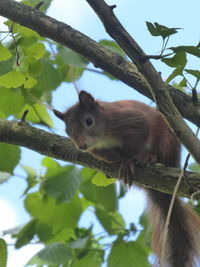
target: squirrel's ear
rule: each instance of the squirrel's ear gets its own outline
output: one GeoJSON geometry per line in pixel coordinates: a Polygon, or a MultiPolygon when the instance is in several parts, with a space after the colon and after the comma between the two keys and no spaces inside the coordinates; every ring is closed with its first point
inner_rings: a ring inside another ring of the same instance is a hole
{"type": "Polygon", "coordinates": [[[88,93],[84,91],[81,91],[79,94],[79,102],[82,107],[94,107],[95,101],[93,97],[88,93]]]}
{"type": "Polygon", "coordinates": [[[53,109],[54,114],[60,119],[64,121],[64,117],[66,117],[63,115],[65,114],[57,110],[53,109]]]}

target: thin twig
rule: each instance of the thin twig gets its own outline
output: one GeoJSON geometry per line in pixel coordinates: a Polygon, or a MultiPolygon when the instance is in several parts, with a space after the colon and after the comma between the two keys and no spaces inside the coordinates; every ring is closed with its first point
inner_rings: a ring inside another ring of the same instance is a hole
{"type": "Polygon", "coordinates": [[[26,117],[29,111],[30,110],[25,110],[21,118],[21,122],[25,122],[26,117]]]}
{"type": "Polygon", "coordinates": [[[173,53],[169,53],[164,55],[160,54],[161,55],[146,55],[141,58],[141,60],[145,62],[146,61],[150,59],[152,59],[159,60],[174,54],[174,51],[173,53]]]}

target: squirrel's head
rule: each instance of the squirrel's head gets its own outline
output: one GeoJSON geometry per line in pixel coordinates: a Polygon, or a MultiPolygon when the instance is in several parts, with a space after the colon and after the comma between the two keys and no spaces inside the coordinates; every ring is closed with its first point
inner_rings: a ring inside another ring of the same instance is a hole
{"type": "Polygon", "coordinates": [[[79,94],[79,102],[70,108],[64,113],[53,109],[55,115],[66,123],[66,131],[69,136],[72,140],[78,149],[84,151],[88,151],[98,146],[99,146],[105,135],[106,122],[103,115],[102,108],[96,100],[88,93],[82,90],[79,94]]]}

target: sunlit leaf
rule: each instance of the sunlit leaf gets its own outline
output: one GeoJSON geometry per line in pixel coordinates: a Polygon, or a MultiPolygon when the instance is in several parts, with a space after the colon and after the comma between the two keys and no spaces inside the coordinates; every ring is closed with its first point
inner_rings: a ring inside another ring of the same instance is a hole
{"type": "Polygon", "coordinates": [[[61,230],[67,228],[75,227],[81,214],[83,210],[82,204],[80,199],[76,196],[69,202],[57,203],[55,199],[50,197],[45,197],[45,198],[38,192],[34,193],[32,193],[27,196],[25,200],[25,206],[28,212],[35,218],[51,227],[54,233],[56,233],[61,230]]]}
{"type": "Polygon", "coordinates": [[[31,88],[37,84],[37,80],[32,77],[30,77],[25,81],[24,86],[24,88],[28,89],[31,88]]]}
{"type": "Polygon", "coordinates": [[[42,160],[42,166],[43,166],[49,169],[55,168],[59,167],[59,165],[57,161],[49,157],[44,157],[42,160]]]}
{"type": "Polygon", "coordinates": [[[17,146],[12,145],[3,143],[0,143],[0,171],[6,172],[13,173],[13,171],[16,166],[19,162],[20,158],[20,148],[17,146]]]}
{"type": "Polygon", "coordinates": [[[25,100],[23,95],[21,94],[20,90],[16,89],[2,88],[0,88],[0,108],[2,112],[8,116],[10,115],[14,115],[22,109],[24,105],[25,100]]]}
{"type": "Polygon", "coordinates": [[[12,71],[11,71],[5,74],[0,76],[0,86],[2,86],[8,88],[16,88],[22,85],[23,85],[26,80],[26,76],[23,74],[14,70],[12,71]]]}
{"type": "Polygon", "coordinates": [[[115,184],[111,184],[107,187],[103,187],[97,186],[91,183],[91,180],[96,173],[94,170],[91,170],[87,168],[84,168],[81,172],[82,177],[83,177],[80,188],[81,193],[83,194],[86,199],[94,203],[95,204],[102,205],[107,211],[111,211],[114,212],[117,208],[117,197],[116,188],[115,184]]]}
{"type": "Polygon", "coordinates": [[[7,245],[4,239],[0,238],[0,266],[2,267],[6,267],[7,265],[7,245]]]}
{"type": "Polygon", "coordinates": [[[9,59],[9,57],[10,59],[12,55],[9,50],[9,49],[4,46],[0,44],[0,61],[4,61],[9,59]]]}
{"type": "Polygon", "coordinates": [[[42,43],[35,43],[33,44],[27,48],[23,48],[23,50],[26,56],[34,58],[34,60],[37,60],[44,56],[45,52],[46,52],[45,47],[42,43]]]}
{"type": "Polygon", "coordinates": [[[118,180],[114,178],[108,178],[105,176],[106,175],[100,172],[99,172],[97,173],[96,173],[92,179],[92,183],[98,186],[107,186],[111,184],[116,182],[118,180]]]}

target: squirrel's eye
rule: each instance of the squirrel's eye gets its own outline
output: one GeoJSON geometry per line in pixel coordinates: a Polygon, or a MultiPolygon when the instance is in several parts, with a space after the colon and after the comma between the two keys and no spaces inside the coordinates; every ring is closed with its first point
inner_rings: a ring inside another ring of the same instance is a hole
{"type": "Polygon", "coordinates": [[[87,117],[85,120],[86,126],[89,127],[93,124],[93,121],[91,117],[87,117]]]}

